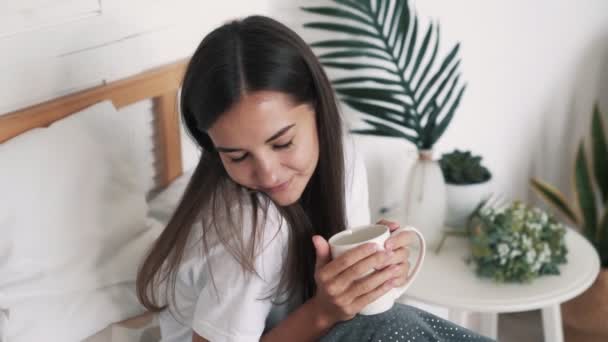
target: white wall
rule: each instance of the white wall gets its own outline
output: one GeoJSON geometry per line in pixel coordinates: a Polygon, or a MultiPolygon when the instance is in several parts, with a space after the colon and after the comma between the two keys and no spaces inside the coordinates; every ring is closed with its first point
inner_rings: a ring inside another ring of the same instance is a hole
{"type": "MultiPolygon", "coordinates": [[[[436,147],[436,156],[453,148],[470,149],[477,154],[481,154],[493,173],[496,188],[510,198],[531,199],[528,184],[530,175],[536,175],[569,188],[575,146],[581,135],[587,131],[593,101],[601,98],[604,111],[608,115],[608,0],[546,0],[530,1],[522,0],[500,1],[473,0],[463,1],[419,0],[411,2],[423,20],[439,20],[441,27],[441,54],[460,40],[461,73],[468,86],[460,106],[449,128],[436,147]]],[[[311,4],[332,4],[329,0],[310,1],[270,0],[271,13],[289,24],[309,41],[325,37],[327,33],[302,28],[302,24],[314,17],[299,10],[299,6],[311,4]]],[[[383,169],[375,165],[387,182],[398,184],[397,189],[403,184],[400,169],[392,162],[401,154],[401,163],[411,158],[411,151],[403,142],[392,144],[383,138],[378,148],[366,146],[366,150],[374,151],[369,158],[392,160],[383,169]]],[[[390,194],[386,188],[371,190],[390,203],[401,194],[390,194]]]]}
{"type": "MultiPolygon", "coordinates": [[[[7,112],[78,90],[98,85],[128,76],[152,67],[172,62],[191,54],[205,34],[225,21],[248,14],[263,14],[268,12],[266,0],[226,0],[213,2],[201,0],[23,0],[0,0],[0,115],[7,112]]],[[[192,165],[195,157],[193,147],[185,142],[185,155],[184,160],[187,166],[192,165]]],[[[145,109],[150,105],[140,105],[145,109]]]]}

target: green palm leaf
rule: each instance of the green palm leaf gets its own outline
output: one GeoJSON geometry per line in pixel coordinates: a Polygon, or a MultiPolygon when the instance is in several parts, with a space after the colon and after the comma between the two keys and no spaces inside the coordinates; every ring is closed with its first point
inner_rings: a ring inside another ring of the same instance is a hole
{"type": "Polygon", "coordinates": [[[422,147],[430,149],[437,141],[445,131],[452,119],[456,109],[460,103],[463,94],[467,86],[462,86],[456,98],[447,113],[437,126],[431,133],[431,140],[429,144],[422,147]]]}
{"type": "Polygon", "coordinates": [[[459,44],[455,44],[439,65],[434,65],[437,58],[440,32],[438,25],[431,23],[419,32],[419,20],[410,8],[408,1],[377,0],[373,2],[364,0],[334,0],[331,7],[308,7],[303,10],[319,16],[324,19],[304,24],[305,27],[346,35],[312,43],[313,48],[332,49],[320,55],[320,60],[324,66],[348,71],[352,75],[333,81],[341,100],[351,108],[374,117],[378,121],[365,121],[373,128],[353,131],[358,133],[401,137],[411,141],[419,147],[430,148],[446,130],[463,96],[466,86],[461,84],[460,77],[459,44]],[[400,106],[403,111],[395,113],[394,105],[400,106]],[[412,133],[406,133],[396,128],[400,126],[412,133]],[[391,87],[379,87],[379,85],[388,85],[391,87]],[[365,63],[359,58],[366,58],[365,63]]]}
{"type": "Polygon", "coordinates": [[[379,119],[384,120],[397,125],[401,125],[407,128],[414,129],[416,128],[409,122],[403,120],[402,113],[391,108],[386,107],[378,104],[362,102],[355,99],[344,99],[343,101],[348,105],[355,109],[368,114],[374,117],[379,119]],[[395,117],[398,117],[401,116],[399,120],[395,119],[395,117]]]}
{"type": "Polygon", "coordinates": [[[343,58],[356,57],[363,57],[374,58],[390,62],[392,59],[384,54],[379,53],[371,51],[360,50],[356,51],[352,50],[341,51],[333,52],[322,54],[318,56],[321,59],[343,58]]]}
{"type": "Polygon", "coordinates": [[[563,195],[558,189],[547,183],[537,179],[532,178],[530,182],[534,191],[550,205],[560,212],[564,214],[566,218],[570,220],[574,225],[579,226],[580,224],[580,220],[574,209],[570,205],[563,195]]]}
{"type": "Polygon", "coordinates": [[[335,87],[336,92],[346,97],[359,98],[369,100],[379,101],[396,105],[402,106],[406,106],[407,104],[397,98],[393,97],[400,94],[397,90],[393,91],[386,89],[375,88],[365,87],[335,87]]]}
{"type": "Polygon", "coordinates": [[[605,132],[604,131],[604,123],[597,104],[594,107],[594,111],[592,121],[592,139],[593,161],[595,179],[599,187],[600,193],[603,201],[608,201],[608,151],[605,132]]]}
{"type": "Polygon", "coordinates": [[[404,138],[408,140],[412,141],[416,138],[410,135],[409,135],[402,131],[390,126],[384,124],[377,121],[367,120],[369,119],[362,119],[367,123],[373,127],[373,129],[357,129],[353,130],[353,132],[366,135],[372,135],[393,137],[397,137],[404,138]]]}
{"type": "Polygon", "coordinates": [[[360,35],[367,36],[372,38],[376,38],[375,34],[363,28],[356,27],[355,25],[339,24],[334,23],[316,22],[311,23],[307,23],[304,25],[305,27],[321,29],[342,33],[346,33],[356,35],[360,35]]]}
{"type": "Polygon", "coordinates": [[[583,143],[581,141],[577,155],[575,167],[575,178],[576,190],[579,206],[583,215],[583,226],[584,234],[593,242],[596,236],[597,218],[597,210],[594,191],[593,191],[591,178],[584,149],[583,143]]]}
{"type": "Polygon", "coordinates": [[[385,78],[375,77],[346,77],[344,78],[340,78],[332,80],[333,85],[338,85],[354,83],[358,83],[369,82],[380,85],[398,85],[402,84],[398,81],[390,80],[385,78]]]}

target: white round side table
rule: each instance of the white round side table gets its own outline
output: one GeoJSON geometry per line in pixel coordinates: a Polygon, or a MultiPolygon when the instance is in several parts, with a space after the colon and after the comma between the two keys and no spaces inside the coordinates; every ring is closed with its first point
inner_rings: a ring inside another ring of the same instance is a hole
{"type": "Polygon", "coordinates": [[[498,313],[515,312],[542,309],[542,315],[544,338],[546,342],[563,342],[563,337],[560,304],[580,294],[593,284],[600,270],[599,256],[591,244],[581,234],[568,227],[565,237],[565,242],[568,249],[567,263],[559,266],[560,275],[549,275],[540,277],[527,284],[503,284],[478,277],[474,272],[473,265],[467,265],[464,260],[469,256],[468,239],[459,237],[452,237],[447,239],[438,256],[433,250],[427,253],[423,266],[413,283],[406,292],[403,299],[412,298],[421,302],[448,308],[448,318],[456,323],[467,327],[466,321],[469,313],[481,313],[481,333],[492,338],[497,338],[497,325],[498,313]]]}

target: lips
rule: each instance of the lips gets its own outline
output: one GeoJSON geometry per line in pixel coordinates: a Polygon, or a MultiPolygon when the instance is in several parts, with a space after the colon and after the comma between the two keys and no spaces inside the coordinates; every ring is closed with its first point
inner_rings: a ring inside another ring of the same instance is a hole
{"type": "Polygon", "coordinates": [[[291,179],[282,183],[277,186],[270,188],[265,189],[264,191],[270,193],[274,193],[282,191],[286,189],[287,189],[291,182],[291,179]]]}

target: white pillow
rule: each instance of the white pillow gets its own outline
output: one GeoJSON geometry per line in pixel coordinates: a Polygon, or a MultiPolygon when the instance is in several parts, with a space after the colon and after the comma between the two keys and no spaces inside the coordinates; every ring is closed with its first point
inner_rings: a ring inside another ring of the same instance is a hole
{"type": "MultiPolygon", "coordinates": [[[[134,119],[120,115],[110,102],[102,102],[57,122],[47,128],[34,129],[0,145],[0,291],[0,309],[9,309],[9,336],[11,342],[11,328],[19,318],[11,312],[11,307],[17,308],[29,301],[65,295],[65,305],[69,306],[70,294],[90,291],[134,280],[141,258],[161,229],[150,231],[146,222],[145,183],[141,168],[143,164],[130,148],[138,135],[133,132],[138,128],[132,124],[134,119]]],[[[120,320],[127,317],[106,311],[97,311],[107,319],[120,320]]],[[[21,318],[27,319],[27,310],[23,311],[21,318]]]]}
{"type": "Polygon", "coordinates": [[[193,169],[183,173],[173,181],[164,189],[157,194],[148,202],[149,208],[148,215],[166,225],[176,209],[178,204],[193,173],[193,169]]]}

